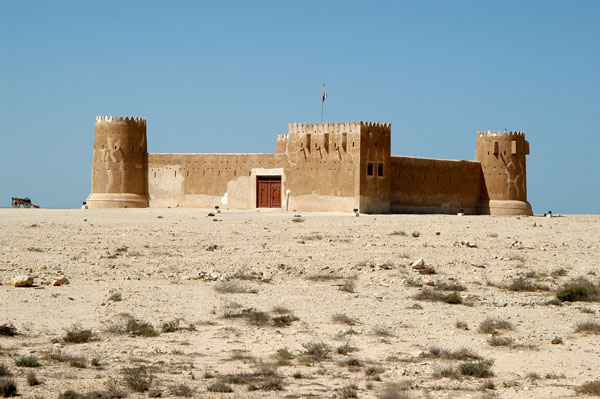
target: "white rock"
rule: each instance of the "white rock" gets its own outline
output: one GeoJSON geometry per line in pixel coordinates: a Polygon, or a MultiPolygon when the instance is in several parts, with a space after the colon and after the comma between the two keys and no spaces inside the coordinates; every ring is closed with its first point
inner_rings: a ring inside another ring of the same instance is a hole
{"type": "Polygon", "coordinates": [[[63,276],[56,279],[54,280],[52,284],[54,286],[58,286],[67,285],[69,284],[69,280],[65,277],[63,276]]]}
{"type": "Polygon", "coordinates": [[[30,276],[24,275],[22,276],[17,276],[11,279],[11,284],[15,287],[29,287],[33,285],[34,278],[30,276]]]}
{"type": "Polygon", "coordinates": [[[423,258],[419,258],[418,260],[414,261],[411,265],[412,268],[415,269],[423,269],[425,266],[425,262],[423,258]]]}

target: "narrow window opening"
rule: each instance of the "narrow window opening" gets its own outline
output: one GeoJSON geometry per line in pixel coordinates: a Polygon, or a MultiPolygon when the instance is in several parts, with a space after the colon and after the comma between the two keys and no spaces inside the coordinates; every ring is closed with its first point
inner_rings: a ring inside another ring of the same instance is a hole
{"type": "Polygon", "coordinates": [[[174,171],[174,177],[177,177],[177,171],[174,171]]]}
{"type": "Polygon", "coordinates": [[[154,172],[154,178],[156,178],[156,172],[154,172]]]}
{"type": "Polygon", "coordinates": [[[374,167],[373,163],[368,163],[367,166],[367,176],[373,176],[374,174],[374,167]]]}
{"type": "Polygon", "coordinates": [[[384,175],[384,164],[382,163],[380,163],[376,166],[378,166],[378,175],[379,177],[383,177],[384,175]]]}

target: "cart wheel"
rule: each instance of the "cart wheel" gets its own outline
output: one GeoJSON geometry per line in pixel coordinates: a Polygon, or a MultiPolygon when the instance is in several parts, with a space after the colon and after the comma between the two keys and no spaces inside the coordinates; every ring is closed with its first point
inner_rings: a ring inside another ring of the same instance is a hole
{"type": "Polygon", "coordinates": [[[18,201],[16,199],[12,199],[12,206],[13,208],[17,208],[19,207],[18,205],[18,201]]]}
{"type": "Polygon", "coordinates": [[[24,208],[30,208],[31,206],[31,204],[29,203],[25,203],[23,204],[24,208]]]}

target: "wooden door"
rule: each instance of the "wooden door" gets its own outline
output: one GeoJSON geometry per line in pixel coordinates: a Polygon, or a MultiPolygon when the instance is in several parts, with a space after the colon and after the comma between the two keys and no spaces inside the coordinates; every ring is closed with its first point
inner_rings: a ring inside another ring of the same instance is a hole
{"type": "Polygon", "coordinates": [[[259,176],[257,179],[257,207],[280,208],[281,206],[281,176],[259,176]]]}
{"type": "Polygon", "coordinates": [[[281,206],[281,182],[279,181],[274,181],[270,182],[270,207],[276,207],[280,208],[281,206]]]}
{"type": "Polygon", "coordinates": [[[270,207],[270,182],[266,181],[258,181],[257,206],[258,207],[270,207]]]}

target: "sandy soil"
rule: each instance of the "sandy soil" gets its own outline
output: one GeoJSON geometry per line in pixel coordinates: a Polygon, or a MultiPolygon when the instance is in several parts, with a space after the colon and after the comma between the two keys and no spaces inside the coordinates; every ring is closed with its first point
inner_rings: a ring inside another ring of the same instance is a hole
{"type": "Polygon", "coordinates": [[[64,391],[105,391],[109,380],[131,397],[191,395],[198,397],[282,397],[543,398],[575,397],[577,386],[600,378],[600,335],[574,332],[578,322],[599,321],[599,302],[567,302],[563,306],[547,304],[561,285],[579,276],[596,282],[600,256],[600,216],[524,217],[447,216],[303,214],[294,221],[294,214],[274,211],[224,212],[213,217],[199,210],[0,210],[0,324],[12,324],[20,334],[10,337],[0,335],[0,361],[9,369],[22,397],[54,398],[64,391]],[[492,362],[493,377],[436,376],[441,370],[456,371],[465,360],[446,359],[429,354],[432,346],[454,351],[464,347],[492,362]],[[180,328],[149,338],[121,331],[128,318],[152,324],[160,333],[163,324],[178,319],[180,328]],[[465,305],[414,299],[425,288],[446,296],[452,292],[436,290],[445,283],[465,286],[458,294],[465,305]],[[140,366],[154,378],[148,392],[135,393],[125,382],[123,369],[140,366]],[[500,346],[489,345],[492,335],[477,331],[487,317],[509,322],[514,327],[493,337],[511,337],[500,346]],[[66,332],[75,327],[92,330],[94,339],[77,345],[64,342],[66,332]],[[506,288],[517,278],[525,278],[540,291],[512,291],[506,288]],[[33,288],[14,288],[9,281],[19,275],[35,276],[33,288]],[[36,368],[17,367],[15,361],[24,356],[35,356],[42,365],[36,368]],[[305,345],[326,343],[323,359],[307,355],[305,345]],[[233,393],[208,392],[208,387],[220,381],[232,387],[233,393]],[[25,375],[32,369],[42,383],[29,387],[25,375]],[[287,314],[299,318],[276,326],[272,318],[287,314]],[[430,269],[416,270],[410,265],[421,257],[430,269]],[[71,283],[52,287],[53,280],[64,275],[71,283]],[[337,351],[347,343],[356,350],[344,355],[337,351]],[[222,292],[247,287],[248,293],[222,292]],[[213,281],[213,277],[230,280],[226,283],[213,281]],[[550,343],[556,337],[562,338],[562,344],[550,343]]]}

